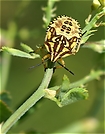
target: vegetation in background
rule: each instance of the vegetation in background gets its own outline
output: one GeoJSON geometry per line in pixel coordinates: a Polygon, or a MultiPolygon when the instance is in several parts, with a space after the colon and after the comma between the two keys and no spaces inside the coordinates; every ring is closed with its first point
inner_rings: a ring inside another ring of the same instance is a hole
{"type": "MultiPolygon", "coordinates": [[[[24,58],[32,59],[41,58],[41,55],[34,53],[29,53],[34,51],[30,46],[23,43],[20,44],[24,51],[16,49],[14,49],[15,43],[15,38],[17,34],[18,31],[16,22],[14,20],[9,24],[9,28],[6,32],[4,29],[1,29],[1,44],[2,60],[2,64],[0,64],[0,68],[1,68],[0,72],[2,80],[0,82],[2,82],[0,97],[1,96],[0,104],[1,118],[1,132],[5,134],[29,109],[33,106],[43,97],[47,98],[55,102],[59,107],[63,107],[72,103],[76,102],[80,100],[84,100],[88,99],[89,94],[87,89],[86,88],[86,84],[91,81],[97,78],[98,82],[103,81],[103,77],[105,73],[104,70],[104,64],[102,59],[102,65],[101,67],[97,69],[92,70],[91,69],[89,74],[83,78],[75,82],[71,83],[70,82],[69,77],[65,75],[63,76],[61,85],[56,85],[52,87],[49,87],[49,85],[53,75],[53,68],[49,67],[51,68],[46,69],[46,70],[41,83],[37,90],[13,113],[10,107],[9,106],[10,101],[12,101],[9,92],[5,89],[9,75],[9,68],[11,61],[11,55],[19,57],[24,58]],[[9,39],[8,43],[2,41],[3,39],[3,35],[6,35],[7,39],[9,38],[9,39]],[[7,44],[9,45],[4,45],[7,44]],[[5,62],[6,59],[6,64],[5,62]]],[[[83,35],[82,38],[81,44],[81,48],[84,47],[90,49],[99,53],[103,57],[105,50],[105,40],[101,40],[92,42],[86,42],[89,40],[90,36],[95,36],[95,33],[97,29],[101,26],[105,26],[105,22],[99,22],[101,17],[102,18],[105,14],[105,4],[103,0],[98,0],[100,1],[93,1],[91,8],[91,11],[88,17],[85,21],[85,26],[82,30],[83,35]],[[92,14],[94,10],[97,14],[93,15],[92,14]]],[[[47,27],[52,18],[56,16],[56,10],[55,6],[56,2],[59,2],[56,0],[48,0],[47,5],[47,6],[42,8],[43,14],[44,28],[48,28],[47,27]]],[[[86,120],[82,122],[77,122],[77,127],[78,125],[79,129],[75,127],[74,128],[75,124],[69,128],[71,133],[72,131],[80,133],[83,132],[87,132],[90,128],[90,132],[98,130],[97,129],[98,125],[96,124],[93,126],[96,128],[91,129],[91,126],[86,129],[82,128],[82,124],[86,121],[88,123],[93,121],[94,123],[94,120],[90,119],[91,120],[86,120]]],[[[20,14],[23,9],[23,8],[27,7],[30,2],[28,1],[24,3],[26,4],[21,3],[20,7],[16,14],[16,17],[20,14]]],[[[62,132],[66,132],[66,130],[62,130],[62,132]]],[[[32,133],[37,133],[35,132],[29,132],[32,133]]]]}

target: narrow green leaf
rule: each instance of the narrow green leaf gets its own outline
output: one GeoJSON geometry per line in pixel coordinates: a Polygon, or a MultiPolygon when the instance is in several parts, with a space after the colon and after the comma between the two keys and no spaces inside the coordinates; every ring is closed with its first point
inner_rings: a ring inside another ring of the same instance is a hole
{"type": "Polygon", "coordinates": [[[26,53],[34,52],[34,50],[29,46],[23,43],[20,44],[24,51],[28,52],[26,53]]]}
{"type": "Polygon", "coordinates": [[[102,40],[93,42],[88,42],[82,47],[91,49],[99,53],[105,53],[105,40],[102,40]]]}
{"type": "Polygon", "coordinates": [[[22,57],[27,58],[33,59],[38,58],[41,56],[37,54],[31,55],[30,54],[17,49],[6,47],[2,47],[2,50],[9,53],[10,54],[14,56],[22,57]]]}

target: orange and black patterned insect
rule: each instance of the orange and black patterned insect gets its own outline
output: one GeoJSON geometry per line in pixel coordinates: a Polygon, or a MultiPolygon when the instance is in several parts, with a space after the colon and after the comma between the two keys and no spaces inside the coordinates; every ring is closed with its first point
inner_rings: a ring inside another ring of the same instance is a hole
{"type": "Polygon", "coordinates": [[[48,58],[52,61],[50,62],[55,62],[59,60],[61,61],[61,66],[65,67],[65,64],[63,60],[61,59],[63,58],[76,53],[76,51],[77,53],[80,47],[80,43],[82,35],[82,31],[79,23],[74,19],[70,17],[66,16],[58,16],[57,18],[50,22],[49,26],[48,26],[45,39],[45,43],[44,44],[48,52],[48,54],[43,57],[43,61],[44,60],[48,58]]]}

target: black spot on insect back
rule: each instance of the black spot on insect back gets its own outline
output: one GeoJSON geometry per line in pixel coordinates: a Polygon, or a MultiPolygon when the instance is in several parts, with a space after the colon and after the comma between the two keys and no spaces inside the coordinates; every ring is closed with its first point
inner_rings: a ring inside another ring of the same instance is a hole
{"type": "Polygon", "coordinates": [[[75,54],[79,49],[81,39],[82,35],[82,31],[80,27],[80,24],[74,19],[70,17],[63,15],[64,16],[59,16],[52,21],[48,27],[45,40],[45,46],[47,50],[51,55],[51,61],[54,62],[56,61],[60,58],[68,56],[72,54],[75,54]],[[65,47],[66,46],[68,47],[65,47]]]}

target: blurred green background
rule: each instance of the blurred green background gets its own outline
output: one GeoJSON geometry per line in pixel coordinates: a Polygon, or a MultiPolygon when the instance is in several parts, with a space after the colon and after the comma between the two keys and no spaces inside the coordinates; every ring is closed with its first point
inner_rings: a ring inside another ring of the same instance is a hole
{"type": "MultiPolygon", "coordinates": [[[[37,103],[34,107],[9,131],[13,133],[18,133],[20,132],[33,130],[37,132],[44,132],[48,133],[57,132],[74,133],[79,132],[81,133],[86,131],[87,133],[91,132],[100,133],[104,133],[103,126],[104,110],[103,81],[100,81],[95,80],[85,85],[89,92],[89,96],[88,100],[83,101],[79,101],[70,105],[60,108],[53,102],[47,99],[43,99],[37,103]]],[[[20,42],[24,43],[30,46],[36,50],[36,45],[43,44],[46,32],[46,29],[42,28],[44,23],[42,19],[44,12],[40,8],[47,6],[47,0],[30,0],[24,1],[20,0],[16,1],[6,0],[8,1],[2,0],[1,3],[1,29],[3,30],[2,34],[4,43],[8,46],[9,42],[11,42],[11,38],[5,36],[9,26],[10,26],[11,22],[15,22],[16,28],[17,26],[17,31],[13,45],[14,48],[20,49],[20,42]]],[[[14,112],[34,91],[35,91],[41,82],[44,74],[44,69],[43,65],[31,70],[28,68],[41,62],[41,59],[29,60],[24,58],[12,57],[9,71],[8,78],[5,90],[9,91],[12,99],[10,105],[14,112]]],[[[102,55],[97,53],[92,50],[84,48],[81,48],[75,56],[71,56],[64,59],[66,64],[66,67],[73,71],[75,75],[73,76],[64,69],[62,68],[55,71],[51,84],[52,85],[61,85],[63,75],[66,74],[69,78],[72,83],[80,79],[89,74],[92,69],[96,69],[100,67],[100,63],[102,55]]],[[[66,1],[62,1],[56,2],[54,6],[58,9],[55,11],[56,15],[65,15],[70,16],[79,21],[83,30],[85,24],[85,20],[88,16],[90,12],[90,8],[93,0],[88,1],[70,0],[66,1]]],[[[90,38],[89,41],[98,41],[104,39],[103,28],[104,27],[100,27],[96,33],[95,31],[95,35],[90,38]]]]}

